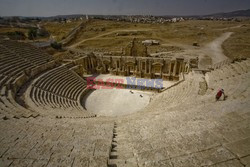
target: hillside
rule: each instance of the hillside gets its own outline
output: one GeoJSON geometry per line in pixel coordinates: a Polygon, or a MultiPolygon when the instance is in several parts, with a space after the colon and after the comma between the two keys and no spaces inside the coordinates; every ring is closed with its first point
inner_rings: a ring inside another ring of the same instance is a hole
{"type": "Polygon", "coordinates": [[[205,16],[209,17],[222,17],[226,18],[239,17],[250,17],[250,9],[246,10],[240,10],[231,12],[223,13],[219,13],[208,15],[205,16]]]}

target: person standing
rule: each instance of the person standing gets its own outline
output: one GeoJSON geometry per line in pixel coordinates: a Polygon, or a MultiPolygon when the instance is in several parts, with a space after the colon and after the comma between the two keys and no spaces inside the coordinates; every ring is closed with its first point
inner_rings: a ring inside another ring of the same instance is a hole
{"type": "Polygon", "coordinates": [[[217,92],[216,97],[216,101],[217,101],[221,98],[222,94],[224,98],[222,99],[225,100],[225,96],[224,89],[221,89],[217,92]]]}

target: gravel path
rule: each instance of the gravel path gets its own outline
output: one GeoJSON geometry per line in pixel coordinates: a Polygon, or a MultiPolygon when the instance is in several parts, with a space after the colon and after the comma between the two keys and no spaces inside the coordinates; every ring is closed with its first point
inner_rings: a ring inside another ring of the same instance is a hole
{"type": "Polygon", "coordinates": [[[216,39],[208,44],[202,49],[207,55],[211,57],[212,61],[212,64],[215,64],[227,59],[229,59],[224,55],[222,47],[223,42],[227,40],[233,33],[231,32],[226,32],[216,39]]]}

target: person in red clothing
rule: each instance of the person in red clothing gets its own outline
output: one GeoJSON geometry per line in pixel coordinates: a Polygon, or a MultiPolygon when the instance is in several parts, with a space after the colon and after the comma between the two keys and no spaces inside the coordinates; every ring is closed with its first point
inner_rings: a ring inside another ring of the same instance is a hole
{"type": "Polygon", "coordinates": [[[222,99],[225,100],[225,94],[223,89],[222,89],[218,91],[216,95],[216,101],[218,101],[221,97],[223,93],[224,98],[222,99]]]}

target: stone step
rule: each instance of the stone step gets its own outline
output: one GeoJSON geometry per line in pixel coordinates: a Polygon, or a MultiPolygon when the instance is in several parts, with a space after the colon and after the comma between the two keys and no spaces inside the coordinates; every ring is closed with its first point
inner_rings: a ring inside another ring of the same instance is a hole
{"type": "Polygon", "coordinates": [[[138,165],[136,161],[134,160],[124,160],[118,159],[116,160],[109,160],[108,163],[108,167],[138,167],[138,165]]]}

